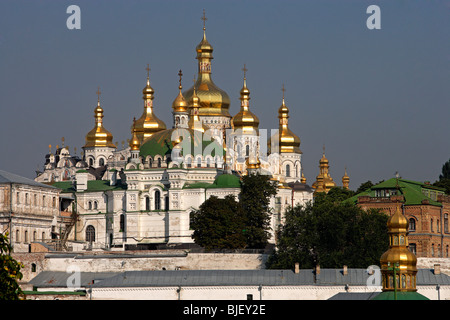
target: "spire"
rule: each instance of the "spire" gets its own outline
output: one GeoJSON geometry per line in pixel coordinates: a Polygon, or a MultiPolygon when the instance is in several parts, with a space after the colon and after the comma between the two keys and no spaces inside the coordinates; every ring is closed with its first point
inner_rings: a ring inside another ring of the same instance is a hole
{"type": "Polygon", "coordinates": [[[136,127],[131,129],[133,135],[133,130],[136,130],[136,134],[141,143],[155,133],[166,129],[165,123],[157,117],[154,113],[153,109],[154,91],[150,84],[149,74],[151,69],[150,68],[148,63],[146,68],[147,72],[147,81],[146,85],[143,90],[144,110],[140,118],[132,125],[136,127]]]}
{"type": "Polygon", "coordinates": [[[258,117],[249,110],[250,91],[247,87],[246,80],[246,73],[248,70],[245,64],[242,70],[244,73],[243,86],[240,92],[241,107],[239,112],[233,117],[231,121],[233,129],[238,133],[243,134],[258,135],[258,131],[259,121],[258,117]]]}
{"type": "Polygon", "coordinates": [[[137,139],[136,130],[136,119],[134,116],[133,121],[133,133],[132,138],[129,143],[131,150],[136,151],[134,150],[139,150],[140,146],[140,142],[138,138],[137,139]]]}
{"type": "Polygon", "coordinates": [[[94,110],[95,126],[86,136],[85,143],[84,147],[98,147],[100,146],[105,147],[110,147],[115,148],[116,146],[112,143],[113,138],[112,134],[107,130],[103,126],[103,109],[100,104],[100,89],[99,86],[96,93],[98,97],[97,106],[94,110]]]}
{"type": "Polygon", "coordinates": [[[194,81],[193,94],[191,100],[191,111],[189,119],[188,125],[190,129],[197,130],[203,132],[207,131],[199,117],[199,104],[200,100],[197,95],[196,92],[195,84],[196,80],[194,76],[193,83],[194,81]]]}
{"type": "Polygon", "coordinates": [[[289,113],[289,109],[285,103],[285,88],[283,83],[281,91],[283,92],[282,99],[282,104],[278,110],[279,126],[279,147],[281,153],[301,153],[299,146],[300,146],[300,141],[299,137],[290,130],[288,126],[289,113]]]}
{"type": "Polygon", "coordinates": [[[347,174],[347,169],[345,166],[345,172],[343,177],[342,178],[343,188],[345,189],[349,189],[349,183],[350,179],[348,175],[347,174]]]}

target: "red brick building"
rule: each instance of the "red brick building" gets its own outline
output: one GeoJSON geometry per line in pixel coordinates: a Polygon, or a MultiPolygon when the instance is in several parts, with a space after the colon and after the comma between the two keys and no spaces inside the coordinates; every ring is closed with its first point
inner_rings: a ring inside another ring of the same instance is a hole
{"type": "Polygon", "coordinates": [[[402,209],[409,222],[409,249],[416,254],[417,257],[443,257],[448,258],[450,253],[450,233],[449,224],[450,202],[450,196],[446,195],[444,189],[432,186],[430,184],[401,179],[393,178],[372,187],[364,192],[356,195],[349,199],[364,209],[375,208],[380,209],[390,215],[394,214],[396,209],[396,205],[399,200],[402,204],[402,209]]]}

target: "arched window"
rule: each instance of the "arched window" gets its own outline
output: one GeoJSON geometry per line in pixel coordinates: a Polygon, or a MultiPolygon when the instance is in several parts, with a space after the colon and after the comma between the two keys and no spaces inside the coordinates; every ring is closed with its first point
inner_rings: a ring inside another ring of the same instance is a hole
{"type": "Polygon", "coordinates": [[[98,202],[96,201],[94,201],[93,208],[95,210],[99,209],[98,208],[98,202]]]}
{"type": "Polygon", "coordinates": [[[37,264],[33,263],[31,265],[31,272],[35,273],[36,271],[36,265],[37,264]]]}
{"type": "Polygon", "coordinates": [[[105,160],[102,158],[100,158],[99,161],[99,166],[104,166],[105,164],[105,160]]]}
{"type": "Polygon", "coordinates": [[[88,203],[88,210],[92,210],[92,203],[90,200],[88,203]]]}
{"type": "Polygon", "coordinates": [[[160,196],[161,198],[160,191],[158,190],[156,190],[154,194],[155,200],[154,198],[155,210],[161,210],[160,201],[161,201],[160,196]]]}
{"type": "Polygon", "coordinates": [[[165,198],[165,211],[168,211],[169,209],[169,196],[166,195],[165,198]]]}
{"type": "Polygon", "coordinates": [[[150,199],[147,195],[145,198],[145,209],[146,211],[150,211],[150,199]]]}
{"type": "Polygon", "coordinates": [[[16,203],[19,204],[20,204],[20,195],[18,191],[16,194],[16,203]]]}
{"type": "Polygon", "coordinates": [[[437,228],[437,232],[440,232],[440,222],[438,218],[436,224],[437,228]]]}
{"type": "Polygon", "coordinates": [[[446,212],[444,215],[444,232],[447,233],[449,232],[448,225],[448,215],[446,212]]]}
{"type": "Polygon", "coordinates": [[[37,206],[38,205],[37,200],[37,196],[35,193],[33,199],[34,197],[34,204],[33,202],[34,206],[37,206]]]}
{"type": "Polygon", "coordinates": [[[28,205],[29,203],[28,193],[25,193],[25,204],[28,205]]]}
{"type": "Polygon", "coordinates": [[[125,232],[125,216],[126,215],[122,214],[120,216],[120,224],[119,229],[120,227],[120,232],[125,232]]]}
{"type": "Polygon", "coordinates": [[[409,249],[412,253],[416,254],[416,244],[414,243],[410,243],[409,245],[409,249]]]}
{"type": "Polygon", "coordinates": [[[16,231],[16,242],[20,242],[20,234],[18,228],[16,231]]]}
{"type": "Polygon", "coordinates": [[[416,229],[416,222],[414,218],[410,218],[409,221],[409,231],[415,231],[416,229]]]}
{"type": "Polygon", "coordinates": [[[286,177],[290,177],[291,175],[290,169],[290,165],[288,163],[286,166],[286,177]]]}
{"type": "Polygon", "coordinates": [[[200,169],[201,165],[201,158],[198,158],[197,161],[197,167],[199,167],[200,169]]]}
{"type": "Polygon", "coordinates": [[[94,161],[93,158],[89,158],[89,166],[93,166],[94,165],[94,161]]]}
{"type": "Polygon", "coordinates": [[[88,225],[86,229],[86,241],[91,243],[94,242],[95,242],[95,229],[92,225],[88,225]]]}
{"type": "Polygon", "coordinates": [[[29,231],[25,230],[24,235],[24,242],[27,243],[28,243],[28,232],[29,231]]]}
{"type": "Polygon", "coordinates": [[[193,159],[189,158],[187,160],[187,167],[190,168],[191,168],[192,164],[192,160],[193,159]]]}
{"type": "Polygon", "coordinates": [[[250,152],[250,149],[249,151],[250,146],[248,145],[246,145],[246,157],[248,157],[250,152]]]}
{"type": "Polygon", "coordinates": [[[37,233],[35,230],[33,233],[33,241],[36,241],[37,239],[37,233]]]}
{"type": "Polygon", "coordinates": [[[52,207],[55,208],[56,206],[56,199],[54,196],[52,199],[52,207]]]}
{"type": "Polygon", "coordinates": [[[433,232],[433,225],[434,221],[435,220],[431,219],[430,228],[431,226],[431,232],[433,232]]]}
{"type": "Polygon", "coordinates": [[[433,258],[435,255],[434,243],[433,245],[432,243],[431,248],[431,254],[433,258]]]}
{"type": "Polygon", "coordinates": [[[208,157],[206,165],[208,169],[210,166],[210,160],[208,157]]]}
{"type": "Polygon", "coordinates": [[[45,232],[42,232],[42,241],[46,240],[45,239],[45,232]]]}
{"type": "Polygon", "coordinates": [[[161,163],[161,158],[158,158],[157,163],[158,168],[162,168],[161,167],[162,161],[161,163]]]}

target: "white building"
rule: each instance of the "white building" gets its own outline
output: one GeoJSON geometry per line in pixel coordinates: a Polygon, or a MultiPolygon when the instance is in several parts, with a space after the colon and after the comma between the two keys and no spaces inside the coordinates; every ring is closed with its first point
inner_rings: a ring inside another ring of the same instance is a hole
{"type": "MultiPolygon", "coordinates": [[[[288,127],[289,110],[283,95],[282,104],[278,111],[279,129],[275,135],[261,135],[258,118],[250,110],[250,92],[247,86],[245,72],[243,88],[240,93],[241,109],[233,118],[229,113],[230,101],[227,93],[214,84],[211,75],[212,46],[206,39],[206,32],[204,27],[202,40],[196,48],[198,64],[198,74],[195,84],[183,93],[181,82],[182,73],[180,69],[179,91],[172,105],[173,127],[169,129],[155,114],[154,91],[150,84],[149,70],[147,66],[147,83],[143,91],[143,114],[132,122],[129,147],[120,149],[113,142],[113,136],[103,125],[104,111],[100,103],[100,91],[97,105],[94,110],[95,126],[87,135],[82,158],[70,156],[67,146],[56,151],[58,155],[48,154],[44,170],[35,181],[51,183],[74,198],[74,216],[78,219],[68,238],[74,249],[104,249],[149,248],[157,244],[184,244],[193,242],[189,225],[191,210],[197,208],[212,195],[222,198],[229,194],[240,195],[240,177],[254,171],[267,174],[278,183],[278,194],[270,201],[275,213],[272,218],[272,232],[283,222],[283,213],[287,207],[312,201],[313,191],[302,177],[300,140],[288,127]],[[260,145],[267,145],[266,139],[270,140],[268,154],[260,152],[260,145]]],[[[272,235],[271,242],[276,241],[272,235]]]]}

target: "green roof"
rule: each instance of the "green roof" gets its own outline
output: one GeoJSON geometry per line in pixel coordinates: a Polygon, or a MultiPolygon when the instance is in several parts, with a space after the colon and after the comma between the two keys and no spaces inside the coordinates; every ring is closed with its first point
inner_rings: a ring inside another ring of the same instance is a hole
{"type": "MultiPolygon", "coordinates": [[[[205,150],[208,146],[208,155],[215,156],[216,150],[221,150],[223,153],[223,148],[220,144],[213,140],[207,141],[203,141],[203,134],[198,134],[191,129],[181,128],[179,129],[175,128],[173,129],[164,130],[154,134],[143,143],[140,148],[140,156],[144,157],[149,156],[155,157],[157,155],[166,156],[164,155],[170,156],[173,148],[175,144],[173,140],[180,138],[188,134],[191,137],[190,154],[197,155],[196,151],[200,150],[205,157],[205,150]]],[[[181,147],[184,148],[189,149],[188,141],[184,142],[181,142],[181,147]]],[[[183,151],[181,153],[183,156],[183,151]]]]}
{"type": "MultiPolygon", "coordinates": [[[[398,179],[398,184],[400,195],[403,195],[405,199],[405,205],[421,205],[423,200],[428,200],[430,205],[442,206],[442,204],[432,199],[424,194],[421,190],[427,190],[432,192],[445,193],[445,189],[433,186],[420,182],[403,179],[398,179]]],[[[357,203],[358,197],[365,196],[376,197],[376,190],[389,189],[397,189],[397,178],[392,178],[376,185],[367,190],[352,197],[346,200],[350,202],[357,203]]]]}
{"type": "Polygon", "coordinates": [[[209,188],[240,188],[241,186],[241,182],[239,177],[235,175],[231,174],[222,174],[216,178],[214,182],[209,188]]]}
{"type": "MultiPolygon", "coordinates": [[[[408,292],[398,291],[396,294],[396,299],[399,300],[428,300],[430,299],[416,292],[408,292]]],[[[395,300],[394,292],[392,291],[385,291],[381,293],[372,298],[371,300],[395,300]]]]}
{"type": "Polygon", "coordinates": [[[186,183],[183,187],[183,189],[188,189],[203,188],[205,189],[212,185],[212,184],[204,182],[198,182],[194,183],[186,183]]]}
{"type": "MultiPolygon", "coordinates": [[[[126,186],[121,185],[120,183],[116,185],[111,186],[109,180],[89,180],[88,183],[88,188],[84,192],[104,191],[115,190],[119,190],[126,189],[126,186]]],[[[63,181],[59,182],[55,182],[52,186],[62,189],[63,194],[64,193],[70,192],[74,192],[77,190],[73,186],[71,181],[63,181]]]]}

